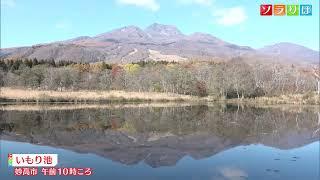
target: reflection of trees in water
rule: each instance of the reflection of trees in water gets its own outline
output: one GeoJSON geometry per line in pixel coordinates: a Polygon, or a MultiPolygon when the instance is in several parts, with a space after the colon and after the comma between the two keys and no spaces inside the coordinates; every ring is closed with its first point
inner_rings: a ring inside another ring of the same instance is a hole
{"type": "Polygon", "coordinates": [[[285,149],[297,147],[316,141],[319,134],[314,135],[319,127],[318,120],[318,114],[308,109],[297,110],[282,110],[278,108],[252,108],[237,106],[185,106],[183,107],[145,107],[110,109],[51,110],[31,111],[0,111],[0,129],[4,136],[15,138],[20,141],[27,141],[33,143],[39,142],[47,145],[64,147],[78,151],[95,153],[113,160],[126,164],[134,164],[143,160],[152,167],[172,165],[187,154],[196,159],[210,156],[227,149],[244,144],[259,143],[285,149]]]}
{"type": "Polygon", "coordinates": [[[318,117],[316,113],[307,110],[298,112],[290,111],[284,111],[279,109],[257,108],[247,108],[236,106],[219,107],[199,106],[186,106],[184,107],[172,107],[136,108],[112,109],[92,109],[70,110],[54,110],[48,111],[44,110],[38,111],[1,111],[1,127],[2,131],[8,130],[26,135],[48,133],[54,136],[54,132],[91,132],[94,134],[111,129],[118,129],[134,133],[165,133],[169,132],[175,135],[184,135],[196,133],[211,133],[217,136],[228,138],[241,139],[252,136],[257,137],[266,134],[271,134],[275,136],[281,136],[281,132],[294,131],[311,130],[316,131],[318,128],[318,117]]]}

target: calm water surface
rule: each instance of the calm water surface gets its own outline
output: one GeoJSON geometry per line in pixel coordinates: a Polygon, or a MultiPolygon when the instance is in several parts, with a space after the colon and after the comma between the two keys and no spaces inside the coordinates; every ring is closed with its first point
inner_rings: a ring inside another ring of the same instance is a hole
{"type": "Polygon", "coordinates": [[[88,106],[70,105],[49,106],[21,105],[2,106],[0,111],[1,155],[0,179],[98,179],[121,180],[239,180],[319,180],[319,150],[320,118],[319,107],[289,107],[253,108],[239,106],[213,105],[181,105],[151,104],[149,105],[104,105],[100,106],[92,105],[88,106]],[[13,168],[7,166],[7,153],[54,153],[59,155],[59,162],[58,167],[93,167],[93,175],[89,177],[45,177],[39,175],[35,177],[13,177],[13,168]]]}

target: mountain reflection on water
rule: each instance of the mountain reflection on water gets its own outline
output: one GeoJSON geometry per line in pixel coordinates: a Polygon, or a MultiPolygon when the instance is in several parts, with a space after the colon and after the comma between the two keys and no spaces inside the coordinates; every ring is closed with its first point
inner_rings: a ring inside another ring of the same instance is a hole
{"type": "Polygon", "coordinates": [[[123,164],[132,165],[143,161],[151,167],[172,166],[185,156],[190,156],[195,159],[202,159],[241,145],[259,144],[280,149],[290,149],[300,147],[313,142],[319,141],[319,129],[320,117],[318,107],[306,108],[301,107],[283,108],[260,108],[225,105],[212,105],[154,106],[124,106],[96,108],[54,108],[57,106],[29,106],[19,108],[4,106],[0,112],[0,122],[1,138],[6,140],[32,143],[57,147],[83,153],[92,153],[123,164]]]}

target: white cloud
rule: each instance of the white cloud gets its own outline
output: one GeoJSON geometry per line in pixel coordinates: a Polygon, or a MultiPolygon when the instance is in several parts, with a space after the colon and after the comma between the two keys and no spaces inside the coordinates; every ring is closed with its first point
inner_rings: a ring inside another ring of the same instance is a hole
{"type": "Polygon", "coordinates": [[[248,174],[244,171],[240,169],[232,167],[224,167],[226,168],[221,168],[220,171],[221,175],[227,180],[243,180],[248,178],[248,174]]]}
{"type": "Polygon", "coordinates": [[[177,0],[178,2],[178,3],[187,5],[196,4],[206,6],[211,6],[213,4],[213,0],[177,0]]]}
{"type": "Polygon", "coordinates": [[[221,9],[216,11],[212,14],[218,19],[216,19],[217,23],[226,26],[231,26],[240,24],[246,21],[248,17],[247,16],[244,8],[239,6],[240,7],[236,7],[221,9]]]}
{"type": "Polygon", "coordinates": [[[9,7],[15,7],[16,5],[16,1],[14,0],[1,0],[1,6],[6,7],[6,6],[9,7]]]}
{"type": "Polygon", "coordinates": [[[118,3],[126,5],[133,5],[138,7],[142,7],[148,9],[152,11],[158,11],[160,9],[160,5],[155,1],[157,0],[117,0],[118,3]]]}

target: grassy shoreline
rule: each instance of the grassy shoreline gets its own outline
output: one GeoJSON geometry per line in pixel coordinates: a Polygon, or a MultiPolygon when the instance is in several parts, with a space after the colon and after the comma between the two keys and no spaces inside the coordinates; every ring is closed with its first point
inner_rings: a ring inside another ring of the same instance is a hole
{"type": "Polygon", "coordinates": [[[73,91],[53,91],[41,90],[23,89],[3,87],[1,89],[0,98],[0,102],[37,102],[50,102],[48,103],[57,102],[69,102],[76,103],[105,102],[149,102],[183,101],[196,101],[200,99],[194,96],[182,95],[170,93],[139,92],[112,91],[91,91],[87,90],[73,91]]]}
{"type": "Polygon", "coordinates": [[[320,105],[298,104],[273,104],[269,105],[265,104],[249,103],[242,103],[232,104],[220,101],[218,102],[131,102],[125,103],[121,102],[117,103],[76,103],[78,104],[72,103],[63,103],[59,102],[55,103],[36,103],[32,102],[14,103],[0,103],[0,110],[5,111],[31,111],[54,110],[67,110],[90,109],[122,109],[129,108],[127,109],[138,108],[136,109],[145,108],[163,108],[186,107],[204,105],[208,107],[213,107],[223,109],[230,105],[234,107],[234,108],[238,107],[238,109],[251,108],[268,108],[266,109],[274,108],[279,109],[283,111],[297,112],[301,112],[306,109],[311,112],[316,112],[320,113],[320,105]]]}
{"type": "Polygon", "coordinates": [[[227,102],[230,103],[234,104],[241,103],[248,104],[267,105],[280,105],[284,104],[299,105],[320,105],[320,96],[318,95],[314,92],[310,93],[304,94],[292,94],[284,95],[269,97],[263,97],[249,98],[245,98],[241,100],[237,99],[228,99],[227,102]]]}
{"type": "Polygon", "coordinates": [[[311,105],[320,105],[320,96],[313,92],[306,94],[292,94],[273,97],[259,97],[255,98],[233,99],[218,99],[211,97],[201,97],[168,93],[144,92],[136,92],[114,91],[91,91],[87,90],[75,91],[51,91],[43,90],[21,89],[16,88],[2,87],[0,90],[0,102],[5,103],[13,102],[14,103],[30,102],[35,103],[98,103],[121,102],[219,102],[236,104],[240,103],[249,104],[260,104],[264,105],[281,104],[311,105]]]}

